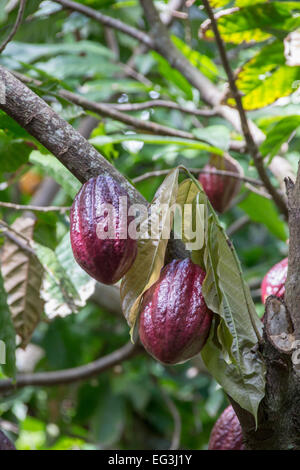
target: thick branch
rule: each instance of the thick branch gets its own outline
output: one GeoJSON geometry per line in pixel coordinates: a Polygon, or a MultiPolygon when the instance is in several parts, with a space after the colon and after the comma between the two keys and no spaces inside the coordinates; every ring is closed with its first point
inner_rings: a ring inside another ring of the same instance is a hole
{"type": "Polygon", "coordinates": [[[27,386],[52,386],[72,383],[88,379],[97,375],[103,372],[119,363],[129,359],[138,354],[143,350],[140,347],[129,342],[126,345],[110,354],[100,358],[95,361],[85,365],[69,369],[50,372],[45,372],[29,374],[23,374],[17,375],[16,382],[14,383],[10,380],[0,380],[0,392],[6,392],[10,390],[18,389],[27,386]]]}
{"type": "Polygon", "coordinates": [[[92,177],[100,174],[107,173],[116,179],[128,192],[133,202],[144,203],[146,202],[137,190],[100,154],[95,150],[96,149],[70,125],[56,114],[54,110],[20,81],[11,74],[4,68],[0,66],[0,81],[2,81],[5,87],[5,104],[1,103],[0,106],[5,112],[22,126],[51,152],[83,183],[92,177]]]}
{"type": "Polygon", "coordinates": [[[287,280],[285,286],[285,300],[294,325],[296,339],[300,340],[300,311],[299,307],[300,303],[300,225],[300,166],[299,164],[297,178],[295,184],[291,179],[287,178],[286,183],[288,199],[289,221],[289,250],[288,267],[287,280]]]}

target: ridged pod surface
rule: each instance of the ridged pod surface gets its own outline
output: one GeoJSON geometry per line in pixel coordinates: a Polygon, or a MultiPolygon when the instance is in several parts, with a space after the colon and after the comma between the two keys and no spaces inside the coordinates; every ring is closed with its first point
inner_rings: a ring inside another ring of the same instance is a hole
{"type": "Polygon", "coordinates": [[[208,450],[245,450],[245,447],[243,443],[243,438],[242,429],[233,407],[231,405],[226,408],[217,421],[214,426],[211,433],[209,443],[208,450]]]}
{"type": "Polygon", "coordinates": [[[198,179],[207,195],[210,202],[215,210],[221,213],[225,212],[229,207],[233,198],[239,193],[241,185],[240,179],[225,175],[220,175],[216,173],[216,170],[222,170],[234,173],[238,175],[244,175],[239,163],[229,156],[220,157],[220,156],[213,155],[207,165],[205,165],[203,169],[208,171],[211,173],[201,173],[198,178],[198,179]]]}
{"type": "Polygon", "coordinates": [[[16,450],[15,446],[14,445],[0,429],[0,450],[16,450]]]}
{"type": "Polygon", "coordinates": [[[133,264],[137,253],[137,242],[128,236],[128,225],[134,219],[127,216],[126,204],[129,208],[129,198],[126,191],[110,176],[100,175],[87,181],[76,196],[73,203],[70,214],[70,236],[74,256],[79,265],[92,277],[105,284],[113,284],[120,280],[133,264]],[[110,235],[105,240],[106,234],[110,235]]]}
{"type": "Polygon", "coordinates": [[[159,280],[145,292],[142,304],[139,325],[140,338],[146,350],[159,361],[166,364],[174,364],[184,362],[200,352],[208,337],[212,319],[212,313],[206,305],[202,292],[202,286],[205,276],[203,269],[187,258],[183,260],[174,260],[163,268],[159,280]]]}
{"type": "Polygon", "coordinates": [[[267,298],[271,295],[273,295],[279,298],[283,298],[285,293],[285,284],[287,276],[288,266],[288,258],[286,258],[281,261],[273,266],[267,273],[263,279],[261,286],[261,290],[262,302],[265,303],[267,298]]]}

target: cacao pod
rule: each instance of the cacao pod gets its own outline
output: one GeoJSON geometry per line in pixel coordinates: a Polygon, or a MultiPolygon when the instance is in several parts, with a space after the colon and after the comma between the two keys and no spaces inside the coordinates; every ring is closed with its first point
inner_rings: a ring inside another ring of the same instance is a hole
{"type": "Polygon", "coordinates": [[[92,277],[105,284],[113,284],[120,280],[133,264],[137,253],[137,242],[128,235],[128,225],[134,219],[128,215],[128,210],[123,204],[124,200],[129,206],[129,198],[126,191],[111,177],[106,175],[100,175],[87,181],[76,196],[73,203],[70,214],[70,236],[74,256],[79,265],[92,277]]]}
{"type": "Polygon", "coordinates": [[[175,364],[183,362],[198,354],[204,346],[208,336],[212,319],[212,313],[206,305],[202,292],[202,286],[205,276],[203,269],[187,258],[183,260],[174,260],[162,269],[160,277],[157,282],[148,289],[144,295],[141,310],[139,325],[140,338],[146,350],[155,358],[164,364],[175,364]]]}
{"type": "Polygon", "coordinates": [[[230,404],[223,412],[215,424],[212,430],[210,437],[208,449],[211,450],[245,450],[245,447],[243,443],[243,438],[242,429],[236,414],[232,406],[230,404]]]}
{"type": "Polygon", "coordinates": [[[273,266],[267,273],[263,279],[261,286],[261,293],[262,301],[264,305],[268,296],[273,295],[279,298],[283,298],[285,293],[285,284],[287,276],[288,266],[288,258],[286,258],[281,261],[273,266]]]}
{"type": "Polygon", "coordinates": [[[0,450],[16,450],[14,445],[2,431],[0,429],[0,450]]]}
{"type": "Polygon", "coordinates": [[[211,173],[200,173],[198,179],[202,186],[208,198],[214,209],[220,213],[225,212],[229,207],[234,197],[239,193],[241,185],[240,179],[225,175],[220,175],[216,173],[216,170],[221,170],[231,172],[241,176],[243,176],[243,171],[239,163],[228,155],[220,156],[212,155],[210,161],[203,169],[208,171],[211,173]]]}

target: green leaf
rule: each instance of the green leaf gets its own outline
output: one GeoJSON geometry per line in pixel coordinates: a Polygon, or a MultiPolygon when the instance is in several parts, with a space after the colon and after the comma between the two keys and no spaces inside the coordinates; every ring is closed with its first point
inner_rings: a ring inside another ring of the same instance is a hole
{"type": "Polygon", "coordinates": [[[265,141],[261,144],[260,149],[261,154],[264,156],[270,155],[268,156],[272,157],[276,155],[280,149],[283,143],[287,142],[295,131],[300,125],[300,116],[294,115],[284,117],[277,122],[275,124],[267,134],[265,141]]]}
{"type": "MultiPolygon", "coordinates": [[[[225,41],[239,44],[243,41],[263,41],[269,38],[273,35],[278,35],[283,38],[285,34],[300,26],[300,18],[296,15],[300,8],[299,2],[276,2],[251,4],[232,13],[221,16],[218,20],[218,26],[222,37],[225,41]],[[292,14],[295,10],[295,15],[292,14]]],[[[205,35],[210,38],[213,37],[212,31],[208,30],[205,35]]]]}
{"type": "Polygon", "coordinates": [[[279,239],[285,241],[286,241],[287,237],[286,225],[281,219],[273,202],[255,193],[251,193],[246,199],[239,204],[239,207],[245,211],[251,219],[252,221],[263,224],[267,227],[269,231],[279,239]]]}
{"type": "Polygon", "coordinates": [[[193,134],[198,138],[205,141],[214,146],[220,148],[225,151],[228,150],[230,143],[230,132],[228,128],[222,125],[214,125],[212,126],[208,126],[204,128],[193,129],[193,134]]]}
{"type": "Polygon", "coordinates": [[[228,394],[243,408],[249,411],[257,420],[257,412],[259,404],[265,394],[264,365],[258,353],[254,353],[253,349],[257,344],[258,339],[256,333],[262,335],[262,325],[256,313],[249,289],[243,279],[240,264],[231,241],[229,240],[205,194],[196,180],[192,177],[193,181],[199,187],[198,202],[205,204],[205,244],[203,250],[192,251],[192,260],[200,265],[204,264],[206,276],[203,286],[203,294],[207,305],[216,315],[214,316],[209,338],[202,352],[203,359],[208,369],[228,394]]]}
{"type": "Polygon", "coordinates": [[[207,275],[203,287],[203,292],[207,305],[220,316],[220,320],[215,316],[209,339],[202,352],[203,360],[214,377],[222,386],[227,394],[233,398],[240,406],[253,414],[256,420],[259,403],[265,395],[264,365],[258,353],[252,353],[253,349],[258,342],[252,325],[254,321],[257,331],[262,332],[262,327],[254,306],[249,290],[242,277],[238,260],[231,242],[227,239],[224,231],[213,216],[209,221],[204,259],[207,275]]]}
{"type": "Polygon", "coordinates": [[[153,285],[160,276],[160,272],[164,264],[164,259],[171,228],[172,214],[171,218],[165,209],[161,214],[162,205],[166,208],[170,208],[175,203],[178,189],[178,181],[179,169],[174,169],[168,175],[158,189],[151,204],[151,218],[146,214],[143,215],[139,228],[140,233],[138,241],[138,253],[135,261],[133,265],[123,278],[121,286],[121,293],[122,309],[125,317],[131,328],[132,334],[138,316],[140,303],[144,292],[153,285]]]}
{"type": "Polygon", "coordinates": [[[94,417],[92,421],[92,428],[95,439],[101,446],[102,448],[106,446],[111,446],[119,440],[125,424],[125,404],[122,396],[115,395],[109,387],[103,393],[94,417]]]}
{"type": "Polygon", "coordinates": [[[256,4],[261,4],[266,3],[270,0],[236,0],[235,4],[239,7],[243,7],[250,6],[256,4]]]}
{"type": "Polygon", "coordinates": [[[0,173],[11,172],[15,171],[22,165],[27,162],[32,148],[24,143],[24,140],[19,138],[14,137],[11,133],[0,130],[0,173]]]}
{"type": "Polygon", "coordinates": [[[215,153],[219,155],[223,155],[223,151],[219,148],[211,146],[202,142],[195,140],[185,139],[174,137],[163,136],[159,136],[144,134],[132,134],[128,135],[99,136],[98,136],[89,140],[90,144],[91,143],[97,148],[107,144],[124,142],[133,141],[143,142],[147,144],[162,145],[168,145],[173,144],[181,147],[182,146],[194,149],[201,150],[212,153],[215,153]]]}
{"type": "Polygon", "coordinates": [[[45,310],[49,317],[53,317],[59,314],[63,316],[77,311],[76,300],[79,300],[79,295],[73,283],[70,279],[67,273],[59,261],[56,253],[49,248],[35,242],[34,243],[34,247],[37,255],[45,271],[45,280],[41,295],[48,304],[45,305],[45,310]]]}
{"type": "Polygon", "coordinates": [[[67,194],[74,198],[77,193],[81,188],[81,184],[73,174],[61,163],[53,156],[50,154],[43,154],[38,151],[33,151],[30,156],[29,161],[39,167],[43,172],[57,181],[58,184],[60,184],[67,194]]]}
{"type": "Polygon", "coordinates": [[[16,335],[14,327],[12,322],[11,315],[7,302],[7,295],[4,288],[3,279],[0,271],[0,341],[2,342],[1,349],[1,353],[4,353],[3,344],[4,342],[5,348],[5,364],[0,363],[1,364],[1,368],[7,376],[15,378],[16,369],[15,358],[16,339],[16,335]]]}
{"type": "Polygon", "coordinates": [[[183,91],[187,99],[192,100],[193,98],[192,87],[184,76],[178,71],[171,67],[168,61],[161,56],[157,52],[152,52],[153,56],[157,62],[159,71],[164,78],[169,82],[170,82],[175,86],[183,91]]]}
{"type": "Polygon", "coordinates": [[[176,36],[172,36],[171,38],[176,47],[180,50],[183,55],[189,60],[191,64],[197,68],[205,75],[212,80],[216,80],[219,74],[217,66],[214,63],[208,56],[202,54],[197,51],[190,48],[186,43],[176,36]]]}

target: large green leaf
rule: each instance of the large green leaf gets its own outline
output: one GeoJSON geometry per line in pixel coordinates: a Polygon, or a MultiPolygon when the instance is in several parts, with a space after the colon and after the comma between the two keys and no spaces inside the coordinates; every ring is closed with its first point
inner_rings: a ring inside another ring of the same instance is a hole
{"type": "Polygon", "coordinates": [[[171,217],[167,210],[161,211],[163,204],[166,209],[171,207],[175,203],[178,189],[178,180],[179,170],[175,169],[170,172],[157,191],[151,204],[151,213],[145,214],[140,223],[139,229],[140,233],[138,241],[138,253],[135,261],[133,265],[123,278],[121,286],[121,299],[123,312],[133,332],[134,327],[138,316],[140,303],[144,292],[155,283],[159,276],[164,263],[164,259],[171,228],[172,214],[171,217]],[[151,225],[152,232],[149,230],[151,225]]]}
{"type": "Polygon", "coordinates": [[[12,133],[0,130],[0,173],[11,172],[15,171],[22,165],[26,163],[32,150],[30,146],[26,145],[23,139],[14,136],[12,133]]]}
{"type": "MultiPolygon", "coordinates": [[[[267,39],[273,35],[278,35],[283,38],[286,33],[300,26],[300,20],[298,13],[300,6],[299,2],[282,2],[276,1],[271,3],[263,3],[251,4],[229,14],[222,16],[218,19],[218,25],[222,38],[226,41],[239,44],[243,41],[262,41],[267,39]]],[[[206,33],[207,37],[213,37],[213,32],[209,29],[206,33]]]]}
{"type": "Polygon", "coordinates": [[[283,117],[283,118],[276,122],[275,124],[267,134],[265,141],[261,144],[260,149],[261,154],[264,156],[270,155],[268,156],[272,157],[276,155],[280,149],[283,143],[287,142],[296,129],[300,126],[300,116],[294,115],[283,117]]]}
{"type": "Polygon", "coordinates": [[[210,144],[219,148],[226,151],[229,147],[230,143],[230,130],[226,126],[222,125],[211,125],[213,126],[208,126],[204,128],[198,128],[193,130],[194,135],[201,140],[204,140],[210,144]]]}
{"type": "Polygon", "coordinates": [[[232,243],[227,236],[198,182],[193,177],[193,181],[199,187],[198,202],[205,205],[205,244],[203,249],[191,252],[193,261],[203,266],[206,271],[206,276],[203,286],[203,293],[206,303],[215,314],[209,338],[202,352],[202,356],[207,367],[214,377],[221,385],[227,394],[233,398],[240,406],[253,414],[256,420],[259,403],[265,395],[264,365],[258,352],[254,349],[258,341],[258,335],[262,335],[262,326],[255,309],[248,287],[243,278],[240,265],[232,243]]]}
{"type": "Polygon", "coordinates": [[[7,302],[7,297],[6,293],[4,289],[3,280],[2,276],[0,271],[0,335],[1,347],[2,354],[4,351],[3,342],[5,346],[5,358],[0,357],[5,360],[5,364],[1,363],[1,367],[6,375],[10,377],[14,377],[16,370],[15,359],[16,337],[15,329],[14,329],[12,321],[11,316],[7,302]]]}
{"type": "Polygon", "coordinates": [[[214,63],[209,57],[196,51],[189,47],[186,43],[176,36],[172,36],[172,40],[175,45],[181,52],[191,63],[191,64],[197,68],[205,75],[212,80],[216,80],[219,74],[217,66],[214,63]]]}
{"type": "Polygon", "coordinates": [[[164,78],[170,83],[170,82],[175,86],[184,92],[186,98],[192,100],[193,98],[192,87],[184,76],[170,65],[169,62],[156,52],[152,52],[153,56],[157,62],[159,71],[164,78]]]}
{"type": "Polygon", "coordinates": [[[81,187],[81,184],[73,174],[61,163],[53,156],[50,154],[44,154],[38,151],[33,151],[30,156],[30,162],[42,169],[44,173],[56,180],[58,184],[60,184],[66,192],[68,194],[69,194],[73,199],[81,187]]]}
{"type": "Polygon", "coordinates": [[[238,205],[248,214],[252,221],[263,224],[267,227],[269,231],[275,235],[279,239],[285,241],[287,238],[287,232],[285,223],[282,221],[274,204],[272,201],[252,192],[246,199],[238,205]]]}
{"type": "MultiPolygon", "coordinates": [[[[208,144],[195,140],[186,139],[168,136],[160,136],[145,134],[129,134],[131,135],[126,135],[98,136],[89,140],[96,148],[108,144],[126,142],[130,141],[134,141],[143,142],[147,144],[162,145],[168,145],[172,144],[176,145],[180,147],[187,147],[193,149],[201,150],[222,155],[224,153],[222,149],[208,145],[208,144]]],[[[206,135],[202,134],[202,139],[204,139],[206,135]]]]}

